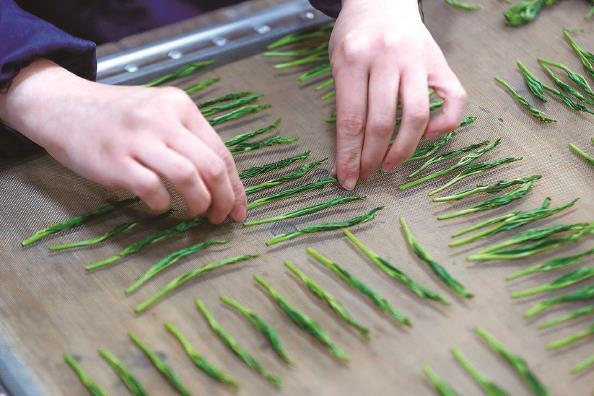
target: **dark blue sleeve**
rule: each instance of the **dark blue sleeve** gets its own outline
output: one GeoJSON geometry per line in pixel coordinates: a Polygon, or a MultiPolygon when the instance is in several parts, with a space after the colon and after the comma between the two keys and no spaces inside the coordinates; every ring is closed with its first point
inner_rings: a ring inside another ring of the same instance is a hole
{"type": "Polygon", "coordinates": [[[324,13],[329,16],[335,18],[337,17],[341,9],[341,0],[309,0],[312,5],[316,8],[324,13]]]}
{"type": "Polygon", "coordinates": [[[19,8],[13,0],[0,0],[0,89],[6,88],[19,71],[37,58],[45,58],[50,59],[61,66],[82,77],[94,80],[96,76],[96,64],[95,43],[72,36],[59,29],[53,25],[19,8]]]}

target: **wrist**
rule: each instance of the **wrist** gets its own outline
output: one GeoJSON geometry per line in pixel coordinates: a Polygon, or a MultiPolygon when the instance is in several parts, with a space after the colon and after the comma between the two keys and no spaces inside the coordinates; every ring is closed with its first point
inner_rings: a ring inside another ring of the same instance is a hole
{"type": "Polygon", "coordinates": [[[419,4],[418,0],[342,0],[342,9],[353,7],[358,8],[363,7],[368,8],[370,7],[375,9],[379,12],[383,12],[388,9],[398,10],[399,12],[407,14],[412,13],[419,14],[419,4]]]}
{"type": "Polygon", "coordinates": [[[0,117],[6,125],[17,130],[38,144],[44,146],[43,137],[38,134],[44,128],[41,128],[48,118],[51,118],[50,109],[56,107],[51,105],[65,106],[62,100],[62,94],[69,91],[74,84],[85,83],[87,81],[46,59],[38,59],[20,71],[11,83],[7,92],[0,94],[0,117]]]}

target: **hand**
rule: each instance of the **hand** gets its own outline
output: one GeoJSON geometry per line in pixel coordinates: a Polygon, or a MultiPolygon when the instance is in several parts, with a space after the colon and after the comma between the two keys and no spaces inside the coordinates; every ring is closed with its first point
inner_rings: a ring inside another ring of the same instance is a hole
{"type": "Polygon", "coordinates": [[[359,177],[365,179],[381,166],[386,171],[391,171],[411,156],[424,133],[429,140],[457,127],[461,119],[466,99],[465,91],[447,63],[441,51],[422,22],[418,9],[417,0],[342,0],[342,8],[331,35],[330,44],[330,57],[336,89],[337,119],[337,139],[336,172],[341,185],[348,190],[353,189],[359,177]],[[446,101],[441,115],[429,120],[428,87],[434,88],[437,94],[446,101]],[[394,145],[389,144],[394,132],[397,100],[402,103],[402,120],[394,145]]]}
{"type": "Polygon", "coordinates": [[[176,88],[156,88],[111,86],[90,82],[72,74],[48,60],[38,60],[20,72],[12,84],[8,93],[0,95],[0,118],[48,151],[60,163],[87,178],[111,188],[124,188],[138,196],[153,210],[162,211],[170,206],[170,195],[161,178],[168,179],[184,199],[190,216],[206,213],[210,221],[217,224],[229,217],[240,222],[246,217],[246,196],[231,155],[217,134],[200,113],[196,106],[184,92],[176,88]]]}

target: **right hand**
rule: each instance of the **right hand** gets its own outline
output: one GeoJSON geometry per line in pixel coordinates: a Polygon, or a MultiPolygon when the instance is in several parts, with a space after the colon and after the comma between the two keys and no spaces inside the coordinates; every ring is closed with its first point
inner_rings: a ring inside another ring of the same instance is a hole
{"type": "Polygon", "coordinates": [[[111,86],[87,81],[74,75],[50,61],[41,59],[23,69],[13,81],[8,92],[0,95],[0,116],[4,122],[41,146],[60,163],[87,178],[111,188],[125,188],[142,199],[152,210],[163,211],[170,207],[171,197],[161,178],[168,179],[185,200],[190,217],[206,213],[212,223],[219,224],[229,216],[237,222],[245,219],[247,198],[230,152],[187,94],[176,88],[154,88],[123,86],[111,86]]]}

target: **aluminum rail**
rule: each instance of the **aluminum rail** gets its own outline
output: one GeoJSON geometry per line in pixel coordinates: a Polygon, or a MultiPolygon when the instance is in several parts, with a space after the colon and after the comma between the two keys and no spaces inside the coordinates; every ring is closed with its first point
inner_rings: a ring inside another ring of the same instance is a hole
{"type": "Polygon", "coordinates": [[[242,17],[205,28],[178,35],[147,45],[109,55],[98,59],[98,73],[97,78],[99,82],[111,84],[141,84],[157,76],[171,71],[185,64],[207,59],[217,59],[216,66],[232,61],[251,54],[266,43],[287,34],[306,28],[317,26],[330,20],[327,16],[312,8],[307,0],[293,0],[250,13],[242,17]]]}

